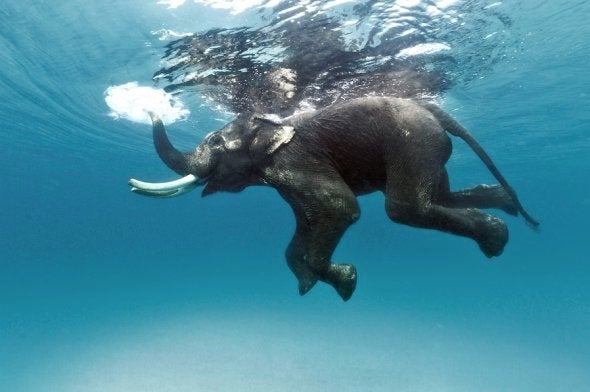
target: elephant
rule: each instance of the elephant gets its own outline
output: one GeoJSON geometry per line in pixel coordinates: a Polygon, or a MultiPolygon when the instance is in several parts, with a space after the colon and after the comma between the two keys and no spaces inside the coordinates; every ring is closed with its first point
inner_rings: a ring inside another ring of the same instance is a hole
{"type": "Polygon", "coordinates": [[[419,228],[433,229],[473,239],[487,258],[500,255],[508,241],[508,228],[501,218],[485,213],[480,209],[495,208],[515,216],[520,213],[532,228],[540,224],[525,211],[516,194],[487,154],[468,130],[435,104],[409,99],[390,97],[367,97],[353,99],[319,109],[298,113],[282,119],[275,115],[242,114],[223,128],[207,135],[193,151],[186,153],[176,150],[169,140],[163,123],[155,113],[150,112],[156,151],[165,164],[184,178],[166,183],[149,183],[131,179],[129,184],[134,192],[148,196],[169,197],[185,193],[200,185],[204,186],[202,195],[207,196],[220,191],[239,192],[250,185],[272,186],[290,206],[296,219],[295,232],[286,250],[287,264],[297,279],[300,296],[306,294],[319,280],[333,286],[344,302],[350,299],[356,287],[357,273],[355,265],[333,263],[332,255],[346,229],[360,218],[360,212],[357,196],[379,191],[385,195],[385,212],[392,221],[419,228]],[[453,152],[449,134],[463,139],[486,165],[500,184],[478,185],[469,189],[451,191],[445,165],[453,152]]]}

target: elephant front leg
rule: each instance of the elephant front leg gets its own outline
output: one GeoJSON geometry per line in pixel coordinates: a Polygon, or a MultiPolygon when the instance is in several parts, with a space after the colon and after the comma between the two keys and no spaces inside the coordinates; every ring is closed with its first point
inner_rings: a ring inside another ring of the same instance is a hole
{"type": "Polygon", "coordinates": [[[287,259],[290,267],[299,279],[300,293],[305,294],[315,283],[314,279],[318,279],[333,286],[345,302],[351,297],[356,287],[357,276],[355,267],[350,264],[336,264],[331,261],[332,255],[346,229],[359,218],[360,212],[357,201],[352,192],[343,181],[335,181],[331,179],[321,179],[315,178],[315,187],[308,187],[305,193],[298,192],[285,196],[293,208],[297,221],[297,231],[287,250],[287,259]],[[300,263],[303,259],[305,266],[300,263]]]}
{"type": "MultiPolygon", "coordinates": [[[[311,269],[307,262],[307,250],[309,235],[309,231],[302,225],[297,223],[296,231],[286,251],[286,258],[289,267],[298,280],[299,295],[304,295],[312,289],[318,281],[318,277],[315,272],[311,269]]],[[[299,223],[300,218],[296,217],[299,223]]]]}

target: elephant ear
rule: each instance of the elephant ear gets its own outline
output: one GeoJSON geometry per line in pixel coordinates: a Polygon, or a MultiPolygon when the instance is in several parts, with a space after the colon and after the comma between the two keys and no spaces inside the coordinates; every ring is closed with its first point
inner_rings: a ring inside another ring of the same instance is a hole
{"type": "Polygon", "coordinates": [[[255,160],[261,160],[275,153],[282,145],[289,143],[295,134],[295,129],[291,126],[282,124],[278,119],[271,117],[255,117],[255,121],[260,122],[260,126],[257,131],[250,145],[250,155],[255,160]]]}

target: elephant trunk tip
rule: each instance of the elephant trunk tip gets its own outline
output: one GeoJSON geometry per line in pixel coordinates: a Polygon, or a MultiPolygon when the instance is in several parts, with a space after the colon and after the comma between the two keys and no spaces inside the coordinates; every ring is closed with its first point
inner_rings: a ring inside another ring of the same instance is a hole
{"type": "Polygon", "coordinates": [[[154,111],[148,110],[147,113],[149,116],[152,122],[152,124],[158,121],[161,121],[160,118],[154,111]]]}
{"type": "Polygon", "coordinates": [[[540,232],[540,222],[536,220],[525,211],[523,210],[522,209],[521,213],[525,220],[527,224],[532,230],[536,232],[540,232]]]}

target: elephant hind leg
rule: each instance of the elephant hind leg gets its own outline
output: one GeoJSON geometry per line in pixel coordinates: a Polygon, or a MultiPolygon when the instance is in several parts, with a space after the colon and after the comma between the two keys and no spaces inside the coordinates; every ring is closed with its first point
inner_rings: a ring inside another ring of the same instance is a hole
{"type": "Polygon", "coordinates": [[[500,184],[489,185],[485,184],[481,184],[471,188],[464,189],[457,191],[450,191],[448,176],[444,169],[440,179],[439,192],[436,198],[436,202],[444,206],[454,208],[476,208],[485,209],[490,208],[499,209],[515,217],[518,213],[518,209],[513,200],[510,196],[500,184]]]}
{"type": "Polygon", "coordinates": [[[402,178],[395,176],[388,177],[386,189],[386,212],[393,221],[415,227],[433,229],[470,238],[476,241],[484,254],[488,257],[499,256],[508,240],[508,231],[506,225],[500,218],[486,214],[475,208],[450,208],[440,203],[438,191],[440,183],[440,171],[433,170],[433,174],[406,175],[402,178]]]}

